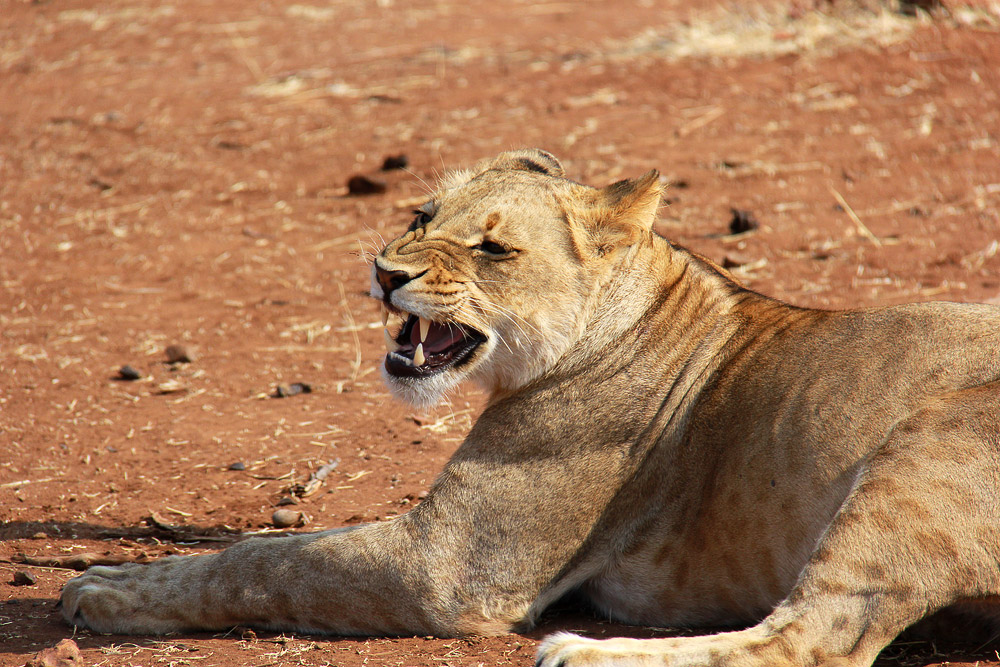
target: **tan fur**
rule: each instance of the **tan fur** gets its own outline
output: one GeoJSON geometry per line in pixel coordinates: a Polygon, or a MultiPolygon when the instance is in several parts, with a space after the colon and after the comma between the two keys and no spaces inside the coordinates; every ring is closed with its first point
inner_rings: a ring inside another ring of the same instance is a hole
{"type": "Polygon", "coordinates": [[[597,190],[567,180],[554,157],[539,151],[518,151],[451,176],[424,211],[433,216],[389,244],[376,260],[371,294],[391,309],[480,332],[486,338],[463,363],[423,379],[385,373],[395,393],[415,403],[432,403],[465,378],[488,389],[491,402],[419,507],[392,522],[289,538],[248,540],[215,555],[166,559],[145,567],[94,568],[66,585],[61,599],[67,620],[103,631],[151,633],[245,625],[336,633],[451,635],[500,632],[529,625],[549,603],[576,589],[611,617],[627,622],[675,626],[758,623],[745,630],[697,638],[598,641],[560,634],[542,643],[541,665],[867,665],[900,631],[938,609],[959,606],[994,615],[1000,584],[1000,308],[939,303],[839,312],[799,309],[745,290],[710,264],[651,232],[660,190],[656,173],[597,190]]]}

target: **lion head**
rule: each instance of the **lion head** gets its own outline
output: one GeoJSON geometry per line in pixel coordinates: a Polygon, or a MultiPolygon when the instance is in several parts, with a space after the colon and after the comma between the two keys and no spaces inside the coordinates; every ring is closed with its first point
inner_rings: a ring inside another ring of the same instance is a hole
{"type": "Polygon", "coordinates": [[[396,395],[417,405],[433,404],[464,379],[471,379],[496,396],[512,392],[549,371],[582,337],[605,284],[638,241],[649,237],[662,190],[655,170],[636,180],[624,180],[599,190],[566,179],[561,165],[551,154],[538,150],[506,152],[473,168],[451,174],[427,203],[420,207],[406,232],[388,244],[373,261],[371,295],[382,302],[386,322],[391,314],[403,320],[396,332],[385,331],[387,351],[383,367],[385,380],[396,395]]]}

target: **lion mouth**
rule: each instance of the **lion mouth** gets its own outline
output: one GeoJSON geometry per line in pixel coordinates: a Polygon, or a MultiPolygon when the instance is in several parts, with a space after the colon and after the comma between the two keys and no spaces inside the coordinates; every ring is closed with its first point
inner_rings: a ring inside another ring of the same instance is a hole
{"type": "MultiPolygon", "coordinates": [[[[394,337],[387,328],[383,330],[387,352],[384,364],[386,370],[390,375],[398,377],[427,377],[461,365],[468,361],[473,351],[486,340],[486,336],[473,328],[454,322],[440,323],[393,308],[393,312],[404,319],[403,326],[394,337]]],[[[389,308],[383,307],[383,325],[388,323],[389,308]]]]}

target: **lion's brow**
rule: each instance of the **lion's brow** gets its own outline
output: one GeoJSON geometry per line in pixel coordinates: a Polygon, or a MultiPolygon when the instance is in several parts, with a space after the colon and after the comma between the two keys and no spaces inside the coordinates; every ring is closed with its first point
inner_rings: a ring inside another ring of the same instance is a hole
{"type": "Polygon", "coordinates": [[[486,219],[485,232],[489,232],[493,230],[500,221],[501,217],[500,212],[494,211],[487,215],[486,219]]]}

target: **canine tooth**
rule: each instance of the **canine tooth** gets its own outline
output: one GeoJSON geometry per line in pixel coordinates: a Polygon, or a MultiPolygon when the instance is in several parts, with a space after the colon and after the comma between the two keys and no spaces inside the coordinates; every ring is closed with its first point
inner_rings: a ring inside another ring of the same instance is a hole
{"type": "Polygon", "coordinates": [[[425,358],[422,343],[417,345],[413,355],[413,362],[415,366],[422,366],[425,362],[425,358]]]}
{"type": "Polygon", "coordinates": [[[428,319],[421,317],[419,319],[420,339],[421,343],[425,341],[428,334],[431,323],[428,319]]]}
{"type": "Polygon", "coordinates": [[[387,326],[389,316],[389,312],[383,303],[381,307],[381,317],[384,328],[387,326]]]}
{"type": "Polygon", "coordinates": [[[385,345],[387,352],[391,353],[397,351],[399,348],[399,346],[392,337],[387,329],[383,329],[384,339],[385,345]]]}

